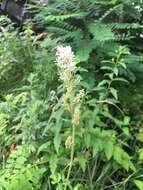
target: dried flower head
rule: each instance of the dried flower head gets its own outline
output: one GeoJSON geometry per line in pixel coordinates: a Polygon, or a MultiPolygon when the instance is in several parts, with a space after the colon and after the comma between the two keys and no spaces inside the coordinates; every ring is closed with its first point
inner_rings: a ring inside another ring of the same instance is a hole
{"type": "Polygon", "coordinates": [[[77,105],[74,110],[72,121],[73,126],[75,126],[79,125],[80,119],[80,111],[81,113],[80,109],[80,105],[77,105]]]}
{"type": "Polygon", "coordinates": [[[69,149],[71,148],[73,143],[73,139],[72,136],[68,136],[65,142],[65,146],[68,150],[69,149]]]}

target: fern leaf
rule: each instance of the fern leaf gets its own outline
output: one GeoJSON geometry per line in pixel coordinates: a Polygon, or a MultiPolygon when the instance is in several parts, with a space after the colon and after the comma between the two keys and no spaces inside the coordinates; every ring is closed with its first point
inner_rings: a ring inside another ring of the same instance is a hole
{"type": "Polygon", "coordinates": [[[110,30],[112,29],[107,26],[108,25],[97,23],[91,23],[88,28],[89,28],[89,30],[94,37],[94,39],[96,39],[98,41],[103,41],[114,40],[115,38],[114,33],[110,30]]]}
{"type": "Polygon", "coordinates": [[[80,63],[81,62],[87,61],[90,55],[90,54],[92,51],[96,46],[95,41],[90,41],[85,40],[81,41],[78,47],[78,50],[76,54],[78,59],[79,59],[80,63]]]}
{"type": "Polygon", "coordinates": [[[85,17],[86,15],[83,11],[83,14],[81,11],[80,13],[76,13],[70,14],[64,15],[66,14],[62,15],[54,16],[52,15],[45,17],[45,21],[62,21],[66,20],[70,18],[74,18],[79,19],[85,17]]]}

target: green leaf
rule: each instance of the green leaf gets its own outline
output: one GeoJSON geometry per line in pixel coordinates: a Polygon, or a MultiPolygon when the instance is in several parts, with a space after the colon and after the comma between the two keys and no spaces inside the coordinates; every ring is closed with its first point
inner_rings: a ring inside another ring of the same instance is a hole
{"type": "Polygon", "coordinates": [[[110,88],[112,94],[116,100],[118,99],[117,90],[113,88],[110,88]]]}
{"type": "Polygon", "coordinates": [[[141,149],[140,148],[138,152],[139,154],[139,160],[143,160],[143,148],[142,148],[141,149]]]}
{"type": "Polygon", "coordinates": [[[114,160],[118,163],[128,171],[129,169],[133,169],[131,170],[135,171],[135,168],[132,162],[131,163],[131,158],[130,157],[121,147],[117,146],[115,146],[114,149],[114,154],[113,152],[114,156],[114,160]]]}
{"type": "Polygon", "coordinates": [[[20,166],[24,165],[24,164],[27,160],[25,157],[21,156],[19,156],[16,160],[16,165],[22,165],[20,166]]]}
{"type": "Polygon", "coordinates": [[[138,180],[134,180],[135,185],[137,186],[139,190],[143,190],[143,181],[138,180]]]}
{"type": "Polygon", "coordinates": [[[111,141],[107,141],[109,142],[105,142],[104,147],[105,154],[108,160],[110,160],[113,154],[113,142],[111,141]]]}
{"type": "Polygon", "coordinates": [[[52,15],[45,17],[45,21],[61,21],[66,20],[70,18],[79,18],[79,19],[84,17],[87,15],[83,12],[81,12],[79,13],[67,14],[66,16],[66,14],[54,16],[55,15],[52,15]]]}
{"type": "Polygon", "coordinates": [[[95,43],[92,41],[83,40],[82,42],[81,40],[78,46],[78,50],[76,54],[77,58],[79,61],[79,62],[83,62],[88,60],[90,56],[90,54],[95,47],[96,47],[96,43],[95,43]]]}
{"type": "Polygon", "coordinates": [[[101,80],[103,81],[99,82],[98,87],[104,86],[104,85],[109,83],[109,80],[101,80]]]}
{"type": "Polygon", "coordinates": [[[129,125],[130,121],[130,118],[127,116],[125,116],[124,119],[123,123],[125,124],[123,125],[129,125]]]}
{"type": "Polygon", "coordinates": [[[86,158],[85,154],[79,153],[77,157],[77,159],[81,168],[82,168],[83,172],[85,172],[87,159],[86,158]]]}
{"type": "Polygon", "coordinates": [[[97,140],[96,137],[92,139],[93,143],[92,141],[93,145],[93,156],[97,156],[96,155],[98,152],[103,150],[104,146],[104,142],[102,142],[102,140],[99,136],[97,140]],[[95,141],[95,139],[96,139],[96,140],[95,141]]]}
{"type": "Polygon", "coordinates": [[[96,39],[98,41],[106,41],[115,39],[113,32],[112,33],[110,26],[109,28],[106,24],[96,23],[91,23],[88,27],[90,32],[93,34],[95,40],[96,39]]]}
{"type": "Polygon", "coordinates": [[[128,127],[123,127],[122,129],[124,134],[129,137],[131,135],[128,127]]]}
{"type": "Polygon", "coordinates": [[[62,121],[62,115],[64,111],[63,109],[60,109],[56,112],[55,112],[53,116],[56,120],[56,122],[53,127],[54,129],[54,134],[55,132],[54,137],[54,145],[57,152],[59,151],[59,149],[61,142],[61,137],[60,133],[63,122],[62,121]]]}
{"type": "Polygon", "coordinates": [[[54,140],[54,145],[57,152],[58,153],[61,142],[62,139],[60,134],[56,134],[58,135],[55,135],[54,140]]]}
{"type": "Polygon", "coordinates": [[[56,170],[58,161],[57,155],[53,154],[50,158],[50,169],[52,174],[54,174],[56,170]]]}
{"type": "Polygon", "coordinates": [[[37,155],[42,152],[48,152],[48,147],[49,147],[51,143],[49,142],[47,142],[43,144],[38,148],[37,155]]]}
{"type": "Polygon", "coordinates": [[[142,131],[138,133],[136,138],[137,138],[138,141],[143,142],[143,132],[142,131]]]}
{"type": "Polygon", "coordinates": [[[114,78],[113,81],[119,81],[124,82],[129,84],[129,82],[125,79],[118,77],[119,78],[114,78]]]}
{"type": "Polygon", "coordinates": [[[89,148],[91,145],[91,134],[87,132],[85,136],[84,137],[84,141],[87,148],[89,148]]]}
{"type": "Polygon", "coordinates": [[[119,72],[117,67],[116,66],[113,70],[113,72],[114,72],[116,76],[118,76],[118,72],[119,72]]]}
{"type": "Polygon", "coordinates": [[[116,4],[118,0],[112,0],[111,2],[114,6],[116,4]]]}

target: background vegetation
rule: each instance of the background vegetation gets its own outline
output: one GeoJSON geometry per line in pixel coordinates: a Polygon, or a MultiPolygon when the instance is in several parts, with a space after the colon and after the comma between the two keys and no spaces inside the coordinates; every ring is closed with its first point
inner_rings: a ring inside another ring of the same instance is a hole
{"type": "Polygon", "coordinates": [[[143,27],[142,23],[143,17],[143,4],[142,0],[54,0],[44,4],[37,5],[29,4],[27,10],[34,15],[31,20],[26,20],[22,30],[18,34],[18,28],[14,28],[13,23],[5,16],[0,17],[1,30],[0,35],[0,140],[0,190],[97,190],[143,190],[143,117],[142,113],[143,103],[143,93],[142,89],[143,73],[143,27]],[[56,52],[59,44],[66,48],[70,46],[75,55],[76,63],[76,69],[71,71],[68,82],[60,76],[66,71],[57,66],[56,60],[58,56],[56,52]],[[80,92],[80,101],[75,103],[75,99],[80,92]],[[72,85],[72,89],[68,95],[70,85],[72,85]]]}

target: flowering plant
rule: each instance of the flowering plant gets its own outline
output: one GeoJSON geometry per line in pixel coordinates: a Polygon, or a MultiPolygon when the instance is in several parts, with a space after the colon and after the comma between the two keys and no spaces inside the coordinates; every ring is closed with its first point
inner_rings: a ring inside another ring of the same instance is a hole
{"type": "Polygon", "coordinates": [[[71,149],[71,153],[69,167],[67,178],[64,190],[68,189],[67,188],[67,183],[69,179],[73,163],[74,157],[74,147],[76,142],[75,141],[75,134],[76,126],[78,126],[80,121],[81,107],[81,101],[85,94],[83,89],[77,91],[78,87],[79,85],[80,87],[80,77],[76,74],[77,68],[77,64],[75,58],[75,56],[70,46],[65,47],[61,46],[58,46],[56,55],[57,55],[56,63],[59,68],[60,79],[65,87],[66,88],[62,98],[62,102],[64,109],[69,111],[71,113],[72,117],[72,133],[71,135],[67,137],[67,139],[65,143],[66,148],[70,148],[71,149]]]}

